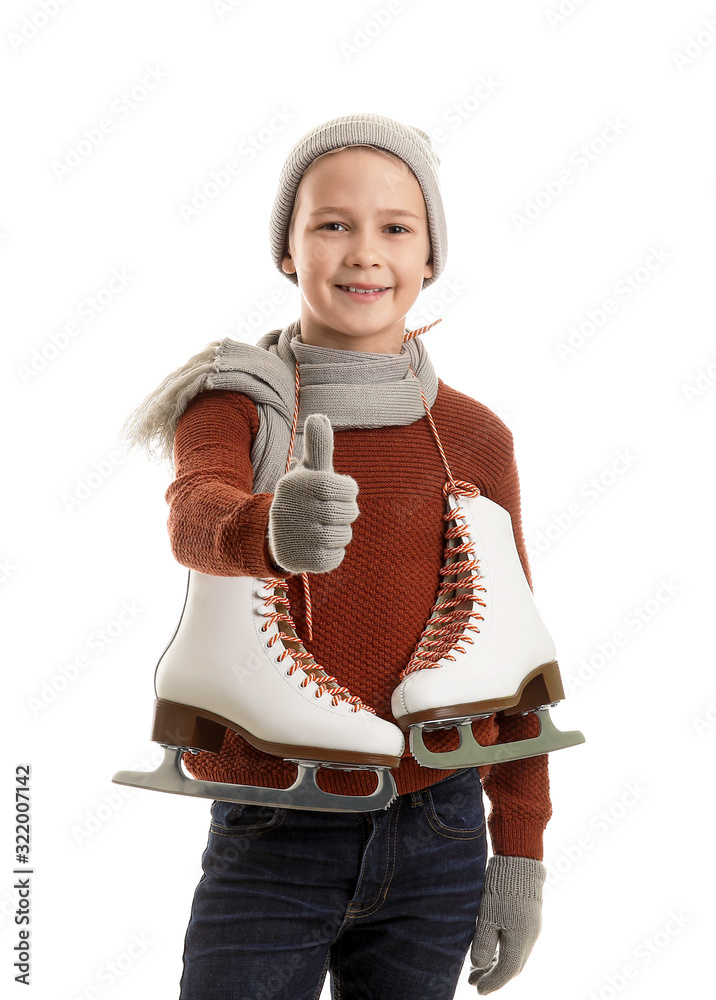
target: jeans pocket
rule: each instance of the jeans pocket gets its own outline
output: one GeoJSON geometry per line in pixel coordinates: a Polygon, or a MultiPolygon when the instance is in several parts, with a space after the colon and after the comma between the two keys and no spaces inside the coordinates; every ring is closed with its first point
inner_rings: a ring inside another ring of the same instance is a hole
{"type": "Polygon", "coordinates": [[[449,839],[475,839],[484,834],[485,826],[482,785],[477,768],[471,767],[459,771],[445,779],[423,789],[421,794],[424,811],[429,824],[435,832],[449,839]]]}
{"type": "Polygon", "coordinates": [[[248,836],[261,833],[279,826],[284,820],[286,816],[286,808],[253,804],[239,804],[221,800],[214,800],[211,809],[211,818],[210,831],[223,836],[248,836]]]}

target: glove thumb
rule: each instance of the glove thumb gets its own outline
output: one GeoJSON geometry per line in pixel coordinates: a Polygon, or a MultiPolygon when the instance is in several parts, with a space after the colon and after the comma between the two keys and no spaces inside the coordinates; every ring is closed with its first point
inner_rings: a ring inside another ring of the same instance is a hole
{"type": "Polygon", "coordinates": [[[303,455],[301,464],[304,468],[318,471],[333,472],[333,432],[329,417],[325,414],[315,413],[307,417],[304,424],[303,455]]]}
{"type": "Polygon", "coordinates": [[[493,962],[499,941],[499,929],[495,924],[488,921],[480,920],[478,924],[471,948],[470,958],[472,965],[479,969],[486,970],[493,962]]]}

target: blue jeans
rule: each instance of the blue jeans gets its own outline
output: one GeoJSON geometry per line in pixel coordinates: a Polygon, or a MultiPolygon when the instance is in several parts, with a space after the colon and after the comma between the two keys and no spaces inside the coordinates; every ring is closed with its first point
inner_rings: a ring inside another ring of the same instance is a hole
{"type": "Polygon", "coordinates": [[[328,970],[334,1000],[452,1000],[475,929],[486,863],[486,835],[481,782],[477,768],[465,768],[422,790],[398,796],[386,810],[342,813],[236,804],[215,800],[211,806],[211,825],[185,939],[180,1000],[318,1000],[328,970]]]}

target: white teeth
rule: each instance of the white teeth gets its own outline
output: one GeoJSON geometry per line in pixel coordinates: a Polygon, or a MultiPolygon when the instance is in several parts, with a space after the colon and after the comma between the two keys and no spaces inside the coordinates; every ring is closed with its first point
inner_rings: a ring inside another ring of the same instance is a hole
{"type": "Polygon", "coordinates": [[[341,288],[346,289],[352,292],[364,293],[368,293],[380,291],[385,290],[384,288],[380,287],[372,289],[359,289],[352,286],[340,286],[341,288]]]}

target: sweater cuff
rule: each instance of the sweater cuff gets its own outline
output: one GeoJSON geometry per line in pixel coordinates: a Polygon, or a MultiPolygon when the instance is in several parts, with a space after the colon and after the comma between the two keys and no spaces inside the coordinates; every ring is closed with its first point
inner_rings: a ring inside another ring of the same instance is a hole
{"type": "Polygon", "coordinates": [[[289,575],[271,562],[268,546],[268,526],[269,512],[274,495],[270,492],[253,495],[242,511],[242,522],[240,530],[236,534],[236,541],[238,546],[241,564],[246,574],[260,579],[279,576],[284,577],[289,575]]]}
{"type": "Polygon", "coordinates": [[[544,831],[536,828],[531,824],[508,822],[503,818],[497,819],[490,823],[490,838],[494,855],[517,856],[527,857],[542,862],[544,855],[544,831]]]}

